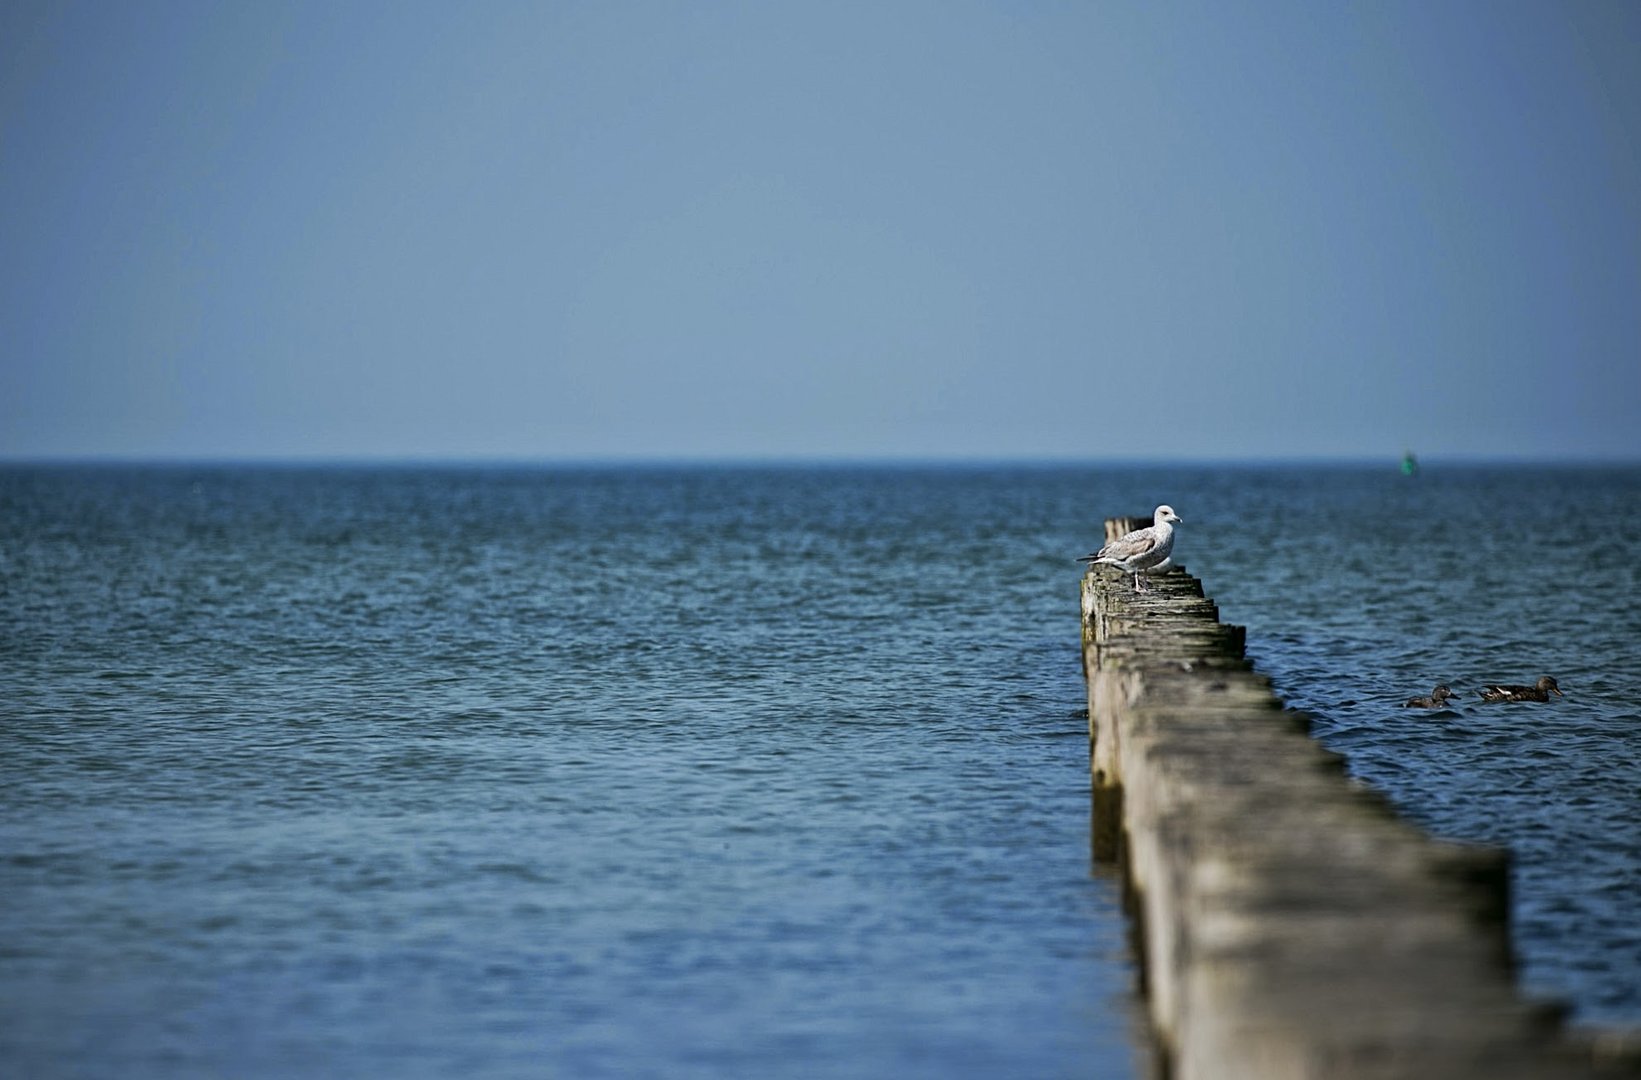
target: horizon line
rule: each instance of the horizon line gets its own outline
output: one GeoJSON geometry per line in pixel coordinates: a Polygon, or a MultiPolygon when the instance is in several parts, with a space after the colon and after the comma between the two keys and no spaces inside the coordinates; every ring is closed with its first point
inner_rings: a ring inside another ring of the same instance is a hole
{"type": "MultiPolygon", "coordinates": [[[[495,468],[528,469],[581,468],[880,468],[1109,467],[1294,466],[1375,467],[1400,465],[1406,455],[1336,454],[1300,455],[1250,455],[1154,457],[1040,454],[955,455],[874,454],[849,455],[787,454],[568,455],[548,456],[457,454],[231,454],[223,455],[167,454],[72,454],[12,455],[0,453],[0,467],[305,468],[495,468]]],[[[1498,454],[1453,454],[1449,455],[1414,455],[1420,467],[1500,465],[1581,467],[1641,465],[1641,454],[1545,456],[1498,454]]]]}

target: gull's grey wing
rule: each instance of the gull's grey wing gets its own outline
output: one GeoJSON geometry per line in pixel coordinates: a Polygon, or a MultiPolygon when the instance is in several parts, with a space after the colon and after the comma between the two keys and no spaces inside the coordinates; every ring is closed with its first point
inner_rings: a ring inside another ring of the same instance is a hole
{"type": "Polygon", "coordinates": [[[1108,558],[1120,561],[1127,561],[1145,554],[1156,548],[1160,542],[1160,538],[1153,529],[1142,529],[1128,534],[1106,545],[1099,554],[1099,558],[1108,558]]]}

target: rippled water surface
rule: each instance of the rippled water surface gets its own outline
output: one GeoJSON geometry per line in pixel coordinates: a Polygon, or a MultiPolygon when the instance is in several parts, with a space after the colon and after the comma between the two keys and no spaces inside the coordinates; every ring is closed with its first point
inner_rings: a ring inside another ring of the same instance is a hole
{"type": "Polygon", "coordinates": [[[1074,556],[1097,546],[1102,519],[1170,501],[1185,519],[1176,553],[1249,636],[1250,654],[1354,769],[1440,835],[1507,844],[1516,854],[1516,937],[1528,989],[1572,1001],[1579,1020],[1641,1022],[1641,469],[1433,468],[1407,479],[1386,468],[694,469],[151,469],[7,467],[0,479],[0,1073],[37,1076],[1143,1076],[1115,887],[1088,867],[1088,787],[1074,556]],[[1550,703],[1411,712],[1396,706],[1442,680],[1460,689],[1554,673],[1568,695],[1550,703]]]}
{"type": "Polygon", "coordinates": [[[1112,883],[1089,871],[1086,744],[1073,561],[1107,509],[1090,496],[1087,470],[517,470],[37,469],[0,469],[0,1071],[9,1076],[849,1077],[1139,1075],[1124,928],[1112,883]]]}

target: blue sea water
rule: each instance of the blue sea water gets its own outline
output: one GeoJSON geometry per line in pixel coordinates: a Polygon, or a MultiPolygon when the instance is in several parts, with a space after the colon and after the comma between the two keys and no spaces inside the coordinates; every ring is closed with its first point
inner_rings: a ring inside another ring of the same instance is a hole
{"type": "Polygon", "coordinates": [[[1089,864],[1087,743],[1078,652],[1076,556],[1098,545],[1103,518],[1170,502],[1184,519],[1176,554],[1249,635],[1250,655],[1361,776],[1439,834],[1506,844],[1516,853],[1516,928],[1525,987],[1571,1001],[1581,1021],[1641,1021],[1641,647],[1641,468],[1452,467],[1403,478],[1391,467],[537,468],[1,467],[0,480],[0,1069],[17,1076],[988,1076],[1145,1076],[1148,1066],[1115,882],[1089,864]],[[1556,674],[1568,696],[1547,704],[1400,710],[1408,695],[1556,674]]]}
{"type": "Polygon", "coordinates": [[[0,483],[0,1074],[33,1077],[780,1077],[1143,1076],[1132,968],[1115,882],[1090,868],[1086,736],[1073,559],[1106,508],[1088,500],[1084,474],[1035,470],[11,468],[0,483]]]}

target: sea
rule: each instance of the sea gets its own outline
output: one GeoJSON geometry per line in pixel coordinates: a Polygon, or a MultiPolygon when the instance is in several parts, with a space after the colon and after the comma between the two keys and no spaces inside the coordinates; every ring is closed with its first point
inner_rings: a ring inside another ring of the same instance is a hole
{"type": "Polygon", "coordinates": [[[1516,944],[1524,993],[1565,1001],[1579,1024],[1641,1023],[1641,467],[1431,466],[1408,477],[1394,463],[1349,465],[0,465],[0,1075],[31,1078],[540,1077],[1148,1077],[1153,1066],[1118,879],[1091,859],[1086,702],[1079,653],[1077,557],[1100,545],[1103,519],[1171,503],[1183,518],[1175,555],[1248,635],[1250,657],[1353,771],[1434,832],[1512,849],[1516,944]],[[1475,686],[1555,675],[1566,696],[1545,704],[1483,705],[1475,686]],[[1440,681],[1468,695],[1446,711],[1399,708],[1440,681]]]}

